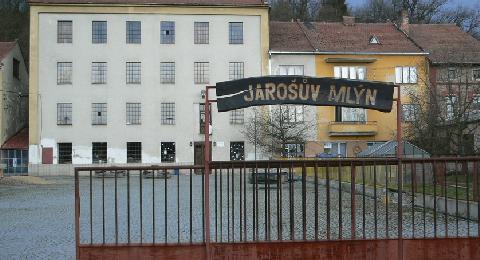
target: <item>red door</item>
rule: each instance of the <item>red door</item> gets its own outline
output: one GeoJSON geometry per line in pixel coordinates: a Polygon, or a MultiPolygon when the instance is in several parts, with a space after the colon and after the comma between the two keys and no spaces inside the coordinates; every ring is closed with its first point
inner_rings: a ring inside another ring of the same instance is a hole
{"type": "Polygon", "coordinates": [[[42,164],[52,164],[53,162],[53,148],[49,147],[44,147],[46,148],[42,148],[42,164]]]}

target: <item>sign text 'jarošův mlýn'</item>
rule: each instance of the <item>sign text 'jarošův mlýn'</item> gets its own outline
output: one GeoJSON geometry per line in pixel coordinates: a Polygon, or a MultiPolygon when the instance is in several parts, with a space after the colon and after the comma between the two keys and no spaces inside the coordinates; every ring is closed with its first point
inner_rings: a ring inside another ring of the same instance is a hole
{"type": "Polygon", "coordinates": [[[394,89],[394,85],[390,83],[353,80],[330,78],[316,78],[297,76],[274,76],[270,77],[257,77],[216,83],[216,90],[218,111],[223,112],[253,106],[287,104],[299,104],[321,106],[332,106],[355,107],[372,109],[384,112],[390,112],[392,108],[394,89]]]}

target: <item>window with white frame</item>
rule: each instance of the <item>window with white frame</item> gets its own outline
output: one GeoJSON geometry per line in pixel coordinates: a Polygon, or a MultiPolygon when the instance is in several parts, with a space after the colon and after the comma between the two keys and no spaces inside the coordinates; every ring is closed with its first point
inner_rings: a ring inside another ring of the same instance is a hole
{"type": "Polygon", "coordinates": [[[304,75],[304,66],[302,65],[279,65],[277,75],[304,75]]]}
{"type": "Polygon", "coordinates": [[[174,125],[175,123],[175,103],[171,102],[167,103],[161,103],[161,123],[164,125],[174,125]]]}
{"type": "Polygon", "coordinates": [[[209,82],[209,62],[194,62],[194,83],[197,84],[208,84],[209,82]]]}
{"type": "Polygon", "coordinates": [[[126,65],[126,84],[141,84],[141,62],[127,62],[126,65]]]}
{"type": "Polygon", "coordinates": [[[57,103],[57,125],[72,125],[72,103],[57,103]]]}
{"type": "Polygon", "coordinates": [[[325,154],[329,154],[338,157],[347,157],[347,146],[345,142],[329,142],[324,144],[324,152],[325,154]]]}
{"type": "Polygon", "coordinates": [[[301,158],[305,157],[305,145],[302,143],[289,143],[291,144],[286,144],[284,148],[285,149],[284,154],[285,157],[288,158],[301,158]]]}
{"type": "Polygon", "coordinates": [[[304,120],[304,106],[300,105],[284,105],[280,108],[283,110],[286,110],[286,116],[287,114],[286,121],[292,123],[303,122],[304,120]]]}
{"type": "Polygon", "coordinates": [[[230,22],[229,25],[229,43],[232,44],[243,44],[243,22],[230,22]]]}
{"type": "MultiPolygon", "coordinates": [[[[365,122],[367,119],[367,110],[362,108],[354,108],[340,107],[336,107],[336,122],[365,122]]],[[[350,79],[365,80],[366,76],[366,68],[361,66],[334,66],[334,77],[339,78],[350,79]]]]}
{"type": "Polygon", "coordinates": [[[140,44],[141,42],[141,22],[139,21],[127,21],[126,24],[126,43],[129,44],[140,44]]]}
{"type": "Polygon", "coordinates": [[[161,83],[166,84],[174,84],[175,82],[175,62],[161,62],[160,65],[160,71],[161,83]]]}
{"type": "Polygon", "coordinates": [[[480,81],[480,68],[475,68],[477,69],[472,69],[472,79],[475,81],[480,81]]]}
{"type": "Polygon", "coordinates": [[[60,85],[68,84],[72,84],[72,62],[57,62],[57,84],[60,85]]]}
{"type": "Polygon", "coordinates": [[[160,36],[160,40],[161,44],[174,44],[175,42],[175,22],[173,21],[161,21],[160,28],[161,32],[160,36]]]}
{"type": "Polygon", "coordinates": [[[406,84],[413,84],[417,83],[417,67],[405,66],[403,67],[396,67],[395,70],[395,83],[406,84]]]}
{"type": "Polygon", "coordinates": [[[352,79],[365,80],[366,76],[366,68],[361,66],[334,66],[334,77],[337,78],[352,79]]]}
{"type": "Polygon", "coordinates": [[[57,43],[72,43],[72,21],[57,21],[57,43]]]}
{"type": "Polygon", "coordinates": [[[455,114],[456,105],[457,97],[454,95],[450,95],[445,97],[446,113],[446,118],[447,120],[451,120],[454,118],[455,114]]]}
{"type": "Polygon", "coordinates": [[[107,80],[107,63],[105,62],[92,62],[91,75],[91,80],[92,84],[106,84],[107,80]]]}
{"type": "Polygon", "coordinates": [[[175,162],[176,156],[175,142],[161,142],[161,162],[164,162],[171,163],[175,162]]]}
{"type": "Polygon", "coordinates": [[[92,125],[106,125],[107,123],[107,104],[105,103],[92,103],[92,125]]]}
{"type": "Polygon", "coordinates": [[[238,109],[230,111],[230,124],[244,124],[244,109],[238,109]]]}
{"type": "Polygon", "coordinates": [[[457,79],[458,75],[457,70],[456,68],[448,68],[447,71],[448,80],[453,80],[457,79]]]}
{"type": "Polygon", "coordinates": [[[97,44],[107,43],[107,22],[105,21],[92,21],[92,43],[97,44]]]}
{"type": "Polygon", "coordinates": [[[140,125],[141,123],[141,103],[126,103],[126,124],[129,125],[140,125]]]}
{"type": "Polygon", "coordinates": [[[244,78],[244,62],[230,62],[229,65],[229,80],[235,80],[239,79],[244,78]]]}
{"type": "Polygon", "coordinates": [[[207,22],[194,22],[194,43],[197,44],[208,44],[209,42],[209,23],[207,22]]]}
{"type": "Polygon", "coordinates": [[[417,104],[402,104],[402,118],[404,122],[412,122],[416,120],[418,116],[420,106],[417,104]]]}

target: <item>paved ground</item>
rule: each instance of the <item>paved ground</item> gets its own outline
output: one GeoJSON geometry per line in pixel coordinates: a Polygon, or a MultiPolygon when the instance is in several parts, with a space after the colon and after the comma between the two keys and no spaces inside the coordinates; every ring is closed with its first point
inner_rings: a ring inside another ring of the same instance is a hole
{"type": "MultiPolygon", "coordinates": [[[[202,241],[202,176],[192,175],[192,203],[190,208],[190,176],[180,175],[166,181],[157,179],[153,184],[151,179],[142,181],[142,211],[140,207],[139,176],[133,176],[130,180],[130,199],[128,200],[127,178],[117,180],[117,221],[115,221],[115,180],[106,178],[103,184],[101,179],[93,178],[92,229],[90,228],[89,179],[84,177],[81,180],[82,208],[81,213],[81,243],[90,243],[90,229],[94,244],[103,242],[103,233],[107,243],[116,243],[116,224],[118,242],[128,242],[128,219],[130,219],[130,241],[157,242],[178,242],[189,242],[191,233],[193,241],[202,241]],[[104,187],[104,203],[102,199],[102,186],[104,187]],[[155,188],[155,199],[151,197],[155,188]],[[105,204],[105,213],[101,205],[105,204]],[[189,230],[192,222],[192,234],[189,230]],[[140,230],[140,218],[142,226],[140,230]]],[[[0,186],[0,259],[73,259],[75,252],[74,231],[74,182],[72,177],[45,178],[56,183],[48,185],[0,186]]],[[[238,241],[241,229],[251,241],[258,233],[258,239],[276,239],[280,236],[290,240],[290,226],[294,225],[294,239],[303,239],[302,204],[302,182],[292,183],[293,198],[291,202],[295,209],[291,222],[289,207],[291,197],[288,183],[283,184],[281,189],[258,189],[258,196],[254,201],[252,184],[248,184],[245,189],[247,210],[244,214],[240,214],[240,179],[236,176],[233,187],[230,176],[227,188],[227,175],[222,175],[222,190],[211,194],[211,205],[217,205],[216,210],[212,209],[212,239],[219,241],[233,240],[238,241]],[[276,200],[281,191],[282,210],[278,211],[276,200]],[[253,202],[259,200],[254,215],[253,202]],[[246,215],[246,226],[240,224],[240,216],[243,222],[246,215]],[[233,188],[235,199],[230,196],[233,188]]],[[[397,237],[397,204],[389,203],[387,207],[383,198],[376,201],[370,198],[365,198],[365,210],[363,206],[363,196],[356,195],[356,237],[363,235],[363,215],[365,211],[365,234],[367,238],[386,237],[386,215],[388,207],[388,236],[397,237]],[[377,215],[377,227],[375,232],[375,211],[377,215]]],[[[445,236],[445,219],[443,215],[430,212],[416,209],[412,221],[412,209],[405,204],[404,209],[404,237],[412,237],[412,226],[415,232],[415,237],[432,237],[434,233],[434,222],[437,222],[437,235],[445,236]]],[[[331,239],[338,239],[341,230],[342,238],[350,238],[351,223],[350,194],[342,191],[341,208],[338,190],[331,188],[330,193],[331,198],[330,221],[331,239]],[[341,222],[339,217],[340,207],[342,212],[341,222]]],[[[313,183],[306,183],[306,239],[315,238],[314,226],[315,218],[315,189],[313,183]]],[[[325,186],[319,186],[318,191],[318,237],[325,240],[327,230],[326,191],[325,186]]],[[[457,228],[457,219],[450,216],[447,220],[449,235],[467,235],[468,228],[472,236],[477,235],[478,226],[476,222],[459,219],[457,228]]],[[[211,189],[214,190],[215,180],[212,176],[211,189]]],[[[217,176],[217,188],[220,184],[220,176],[217,176]]]]}

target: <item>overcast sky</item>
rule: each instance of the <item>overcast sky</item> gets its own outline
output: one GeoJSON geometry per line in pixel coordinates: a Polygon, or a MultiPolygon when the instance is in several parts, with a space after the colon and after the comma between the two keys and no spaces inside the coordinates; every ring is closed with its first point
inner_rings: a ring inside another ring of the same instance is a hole
{"type": "MultiPolygon", "coordinates": [[[[449,1],[448,5],[455,6],[460,5],[475,6],[480,8],[480,1],[478,0],[449,0],[449,1]]],[[[347,3],[352,7],[360,5],[366,2],[368,0],[347,0],[347,3]]]]}

